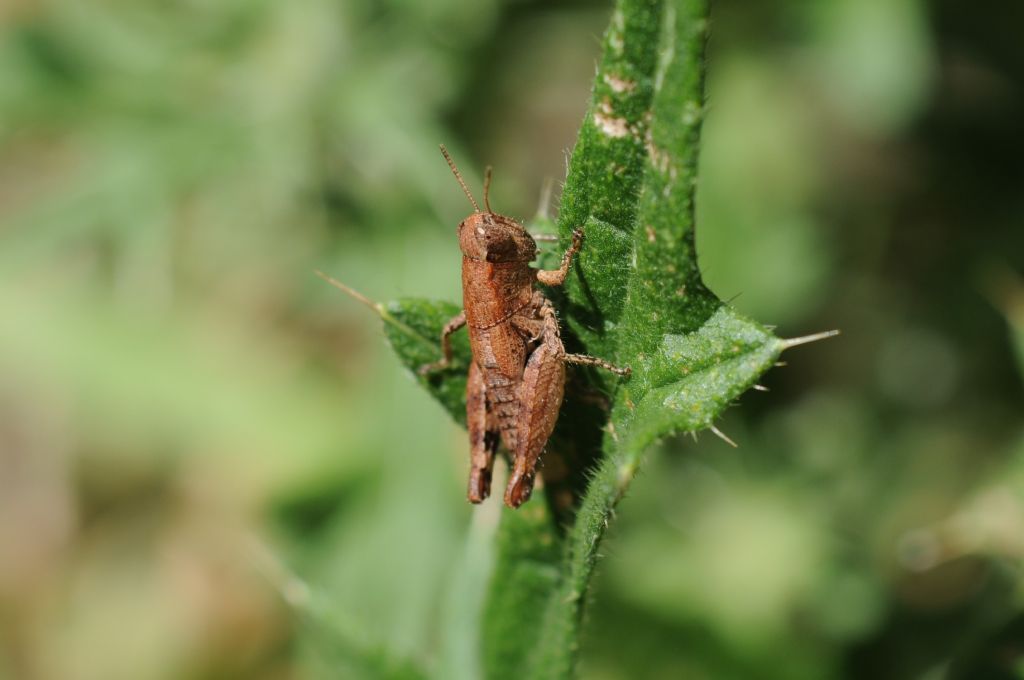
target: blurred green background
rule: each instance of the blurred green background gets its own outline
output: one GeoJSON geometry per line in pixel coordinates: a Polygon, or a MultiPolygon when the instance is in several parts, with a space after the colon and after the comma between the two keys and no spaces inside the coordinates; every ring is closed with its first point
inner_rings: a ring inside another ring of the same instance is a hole
{"type": "MultiPolygon", "coordinates": [[[[458,300],[459,256],[453,230],[468,208],[436,149],[445,141],[475,188],[485,163],[496,166],[493,203],[502,213],[531,217],[546,179],[560,182],[585,106],[610,3],[473,0],[180,0],[8,0],[0,5],[0,678],[70,680],[359,677],[351,657],[377,652],[423,664],[438,678],[474,678],[478,606],[488,575],[497,502],[473,510],[464,503],[465,437],[390,356],[373,314],[312,276],[318,266],[379,301],[412,294],[458,300]]],[[[1024,3],[944,0],[719,0],[714,7],[697,242],[706,279],[719,296],[788,337],[839,326],[841,338],[795,351],[720,426],[741,445],[735,451],[712,436],[669,442],[653,455],[617,514],[588,612],[580,673],[583,678],[1024,678],[1024,42],[1024,3]]]]}

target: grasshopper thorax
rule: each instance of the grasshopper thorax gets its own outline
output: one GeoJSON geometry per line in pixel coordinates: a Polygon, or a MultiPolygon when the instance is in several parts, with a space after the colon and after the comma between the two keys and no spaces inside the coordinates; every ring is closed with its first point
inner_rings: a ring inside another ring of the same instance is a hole
{"type": "Polygon", "coordinates": [[[475,212],[460,223],[458,230],[459,241],[464,257],[471,259],[497,263],[506,262],[529,262],[535,259],[537,250],[535,242],[528,232],[512,218],[489,212],[475,212]]]}

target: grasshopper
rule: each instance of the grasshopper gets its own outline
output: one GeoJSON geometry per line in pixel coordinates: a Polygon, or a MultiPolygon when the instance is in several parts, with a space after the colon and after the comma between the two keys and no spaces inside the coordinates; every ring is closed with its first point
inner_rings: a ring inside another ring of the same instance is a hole
{"type": "Polygon", "coordinates": [[[440,150],[475,211],[458,225],[457,232],[462,255],[463,311],[445,325],[440,338],[442,360],[420,367],[421,375],[446,367],[451,360],[450,334],[468,325],[472,358],[469,369],[466,395],[467,425],[470,443],[470,471],[467,497],[472,504],[480,503],[489,496],[494,459],[500,442],[511,456],[511,471],[504,497],[505,504],[515,509],[530,498],[540,458],[557,420],[564,393],[566,364],[596,365],[624,377],[630,375],[630,368],[620,368],[593,356],[565,353],[553,304],[541,291],[533,289],[535,281],[548,286],[562,286],[583,240],[583,232],[577,228],[557,270],[540,270],[529,265],[538,256],[535,238],[514,219],[492,212],[489,201],[490,167],[485,174],[483,212],[477,203],[444,145],[440,150]]]}

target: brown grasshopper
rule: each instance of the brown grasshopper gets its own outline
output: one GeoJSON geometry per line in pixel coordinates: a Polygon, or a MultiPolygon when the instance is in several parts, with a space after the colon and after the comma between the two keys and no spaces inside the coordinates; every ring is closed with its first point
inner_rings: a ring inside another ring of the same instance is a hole
{"type": "Polygon", "coordinates": [[[448,365],[452,357],[449,335],[466,325],[469,329],[472,360],[469,368],[466,397],[471,467],[467,494],[470,502],[479,503],[489,496],[493,462],[500,440],[511,456],[511,473],[504,496],[505,504],[515,509],[530,498],[541,454],[556,424],[564,393],[566,363],[600,366],[619,375],[629,375],[630,368],[619,368],[597,357],[565,353],[553,304],[533,285],[535,281],[548,286],[562,285],[583,239],[583,232],[577,228],[557,270],[538,270],[529,265],[537,256],[537,245],[531,234],[512,218],[494,213],[489,205],[490,167],[486,171],[484,189],[485,211],[481,211],[445,147],[440,148],[455,177],[475,209],[473,213],[459,224],[457,231],[462,254],[463,311],[447,323],[441,334],[442,360],[420,368],[421,375],[448,365]]]}

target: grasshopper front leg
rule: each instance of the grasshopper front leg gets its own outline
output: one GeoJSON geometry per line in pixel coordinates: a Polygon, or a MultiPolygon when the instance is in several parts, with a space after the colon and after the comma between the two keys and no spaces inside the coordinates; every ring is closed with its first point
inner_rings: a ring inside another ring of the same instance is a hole
{"type": "Polygon", "coordinates": [[[583,232],[579,228],[573,231],[571,244],[564,254],[559,269],[555,270],[537,270],[536,275],[537,280],[544,285],[555,286],[559,286],[563,284],[567,276],[573,257],[579,250],[581,246],[583,238],[583,232]]]}
{"type": "Polygon", "coordinates": [[[452,353],[449,336],[466,325],[466,316],[464,310],[450,320],[442,329],[441,340],[442,359],[436,362],[421,366],[418,371],[420,375],[426,375],[432,372],[446,368],[451,363],[452,353]]]}

